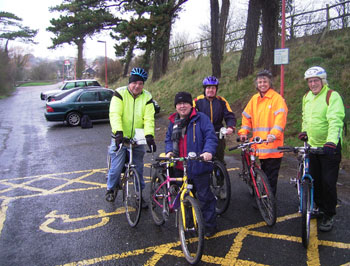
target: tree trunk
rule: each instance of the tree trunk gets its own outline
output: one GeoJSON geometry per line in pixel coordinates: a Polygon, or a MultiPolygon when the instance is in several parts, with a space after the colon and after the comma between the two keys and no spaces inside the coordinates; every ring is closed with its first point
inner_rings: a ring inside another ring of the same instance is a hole
{"type": "Polygon", "coordinates": [[[274,65],[274,50],[277,46],[278,22],[279,7],[278,0],[264,0],[262,6],[262,24],[263,28],[262,45],[262,49],[260,57],[258,61],[257,67],[271,70],[272,74],[275,75],[277,74],[277,66],[274,65]]]}
{"type": "Polygon", "coordinates": [[[219,20],[219,33],[220,49],[220,62],[222,61],[224,52],[225,50],[225,38],[227,30],[227,22],[229,13],[230,5],[230,1],[228,0],[222,0],[222,5],[219,20]]]}
{"type": "Polygon", "coordinates": [[[221,63],[220,56],[220,52],[219,31],[219,5],[218,0],[210,0],[211,17],[210,21],[211,25],[211,57],[212,69],[212,73],[215,77],[220,78],[221,76],[221,67],[220,63],[221,63]]]}
{"type": "Polygon", "coordinates": [[[78,56],[76,68],[76,75],[77,79],[82,79],[83,67],[84,67],[83,58],[83,53],[84,39],[79,39],[76,43],[78,47],[78,56]]]}
{"type": "Polygon", "coordinates": [[[258,35],[259,23],[261,12],[260,0],[249,0],[248,14],[244,39],[244,44],[240,60],[240,62],[237,74],[237,81],[253,73],[254,69],[254,60],[256,52],[258,35]]]}
{"type": "Polygon", "coordinates": [[[152,80],[153,82],[158,80],[161,76],[162,62],[163,55],[162,50],[156,49],[154,53],[153,70],[152,80]]]}
{"type": "Polygon", "coordinates": [[[123,73],[123,77],[126,77],[128,74],[129,70],[129,66],[131,61],[133,57],[133,53],[136,42],[135,40],[134,42],[130,42],[129,46],[125,59],[125,61],[123,73]]]}
{"type": "Polygon", "coordinates": [[[172,24],[170,20],[167,27],[166,26],[165,37],[165,43],[163,48],[162,59],[162,67],[161,72],[162,70],[162,75],[166,74],[168,66],[169,58],[170,39],[172,24]]]}

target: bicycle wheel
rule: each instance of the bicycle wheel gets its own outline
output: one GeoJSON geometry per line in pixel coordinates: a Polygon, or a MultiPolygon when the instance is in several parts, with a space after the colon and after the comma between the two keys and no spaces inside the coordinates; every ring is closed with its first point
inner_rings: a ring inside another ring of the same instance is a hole
{"type": "Polygon", "coordinates": [[[254,196],[254,190],[251,181],[250,177],[249,168],[246,159],[242,157],[242,173],[241,171],[240,176],[243,180],[243,181],[247,183],[248,187],[249,194],[252,196],[254,196]]]}
{"type": "Polygon", "coordinates": [[[180,216],[178,220],[179,222],[179,233],[181,244],[182,249],[186,259],[190,264],[194,264],[198,263],[201,259],[203,251],[204,239],[204,227],[202,215],[199,205],[198,201],[191,196],[187,195],[184,199],[183,204],[185,209],[184,214],[181,210],[178,214],[180,216]],[[185,217],[185,226],[183,219],[185,217]]]}
{"type": "Polygon", "coordinates": [[[225,166],[221,161],[215,160],[214,163],[214,168],[212,173],[211,174],[211,179],[210,184],[211,190],[214,195],[216,199],[216,214],[220,214],[224,213],[227,209],[229,205],[231,196],[231,187],[229,175],[225,166]]]}
{"type": "Polygon", "coordinates": [[[155,224],[160,225],[164,224],[165,220],[163,217],[163,209],[166,207],[167,203],[167,194],[166,185],[162,186],[159,190],[160,185],[165,181],[165,178],[163,174],[156,170],[155,173],[152,178],[150,190],[150,199],[149,201],[151,206],[150,207],[151,214],[155,224]]]}
{"type": "Polygon", "coordinates": [[[302,183],[302,234],[302,242],[304,247],[307,248],[309,243],[310,229],[311,208],[311,183],[309,179],[305,179],[302,183]]]}
{"type": "Polygon", "coordinates": [[[124,183],[123,190],[123,198],[126,216],[128,222],[131,227],[135,227],[138,223],[140,219],[141,211],[141,187],[139,175],[135,169],[131,168],[129,171],[124,183]]]}
{"type": "Polygon", "coordinates": [[[270,187],[268,180],[265,173],[260,169],[256,168],[255,169],[255,177],[257,188],[257,192],[255,189],[255,196],[259,211],[260,211],[262,217],[269,227],[275,224],[276,220],[276,205],[275,198],[270,187]]]}

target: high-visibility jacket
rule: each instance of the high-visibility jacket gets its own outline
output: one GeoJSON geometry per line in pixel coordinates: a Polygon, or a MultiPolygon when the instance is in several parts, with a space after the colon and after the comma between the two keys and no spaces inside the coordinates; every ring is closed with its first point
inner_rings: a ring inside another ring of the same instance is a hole
{"type": "Polygon", "coordinates": [[[135,134],[135,129],[137,128],[144,129],[145,136],[150,135],[154,136],[154,114],[155,112],[151,94],[147,91],[143,89],[142,93],[135,98],[129,91],[127,86],[123,87],[117,88],[111,100],[109,112],[110,124],[114,135],[117,131],[122,131],[125,138],[126,137],[133,138],[135,134]]]}
{"type": "Polygon", "coordinates": [[[285,101],[282,96],[272,89],[270,88],[262,98],[260,93],[255,94],[248,103],[242,114],[242,124],[241,128],[238,132],[238,135],[248,135],[251,131],[254,137],[258,136],[263,139],[267,139],[267,135],[272,135],[275,137],[275,141],[271,143],[265,143],[257,145],[257,154],[260,159],[275,158],[282,158],[284,154],[278,151],[276,147],[283,146],[284,140],[284,129],[286,124],[288,109],[285,101]]]}
{"type": "Polygon", "coordinates": [[[332,92],[329,100],[329,104],[327,104],[326,95],[329,88],[326,84],[316,96],[310,92],[303,96],[302,113],[302,131],[307,132],[309,144],[314,147],[322,147],[326,142],[331,142],[337,145],[342,139],[343,124],[343,120],[345,116],[344,105],[341,96],[335,91],[332,92]]]}

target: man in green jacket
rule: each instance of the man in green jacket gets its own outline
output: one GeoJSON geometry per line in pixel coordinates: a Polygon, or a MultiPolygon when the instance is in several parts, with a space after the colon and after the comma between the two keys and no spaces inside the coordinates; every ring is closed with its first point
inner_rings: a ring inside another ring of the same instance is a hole
{"type": "Polygon", "coordinates": [[[308,84],[310,91],[303,96],[302,109],[302,132],[298,135],[299,139],[306,141],[313,147],[323,147],[324,154],[310,154],[310,173],[314,181],[314,200],[319,209],[319,213],[322,217],[322,221],[319,225],[320,230],[326,232],[332,230],[334,221],[334,215],[336,214],[337,196],[336,186],[341,158],[341,147],[342,141],[343,121],[345,114],[344,107],[341,96],[335,91],[329,89],[327,82],[327,73],[322,67],[314,66],[307,70],[304,77],[308,84]]]}
{"type": "MultiPolygon", "coordinates": [[[[112,203],[115,199],[117,190],[115,188],[119,185],[120,175],[125,164],[125,159],[127,151],[127,147],[122,145],[123,137],[131,138],[135,138],[135,129],[143,129],[147,144],[155,153],[156,147],[154,139],[154,115],[155,111],[151,94],[143,88],[148,76],[146,71],[141,68],[133,68],[130,74],[129,85],[124,87],[117,88],[111,100],[109,113],[110,123],[112,131],[112,139],[109,148],[109,153],[111,160],[110,168],[108,174],[106,200],[112,203]]],[[[143,158],[145,153],[145,149],[143,145],[138,145],[133,148],[133,162],[140,177],[142,191],[145,187],[145,183],[143,177],[143,158]]],[[[147,208],[146,202],[142,199],[142,207],[147,208]]]]}

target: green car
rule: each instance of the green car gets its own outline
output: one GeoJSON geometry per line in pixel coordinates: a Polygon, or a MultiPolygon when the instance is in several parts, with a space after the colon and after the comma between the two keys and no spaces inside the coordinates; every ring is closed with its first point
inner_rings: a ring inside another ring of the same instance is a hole
{"type": "Polygon", "coordinates": [[[45,117],[47,121],[51,121],[55,122],[62,121],[66,121],[69,126],[76,126],[80,125],[82,116],[87,114],[91,120],[105,119],[109,119],[109,108],[110,102],[114,92],[113,90],[108,89],[101,87],[96,87],[88,88],[74,90],[63,98],[59,100],[46,103],[46,108],[45,117]]]}

